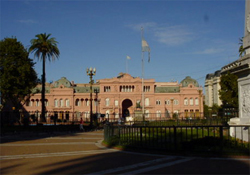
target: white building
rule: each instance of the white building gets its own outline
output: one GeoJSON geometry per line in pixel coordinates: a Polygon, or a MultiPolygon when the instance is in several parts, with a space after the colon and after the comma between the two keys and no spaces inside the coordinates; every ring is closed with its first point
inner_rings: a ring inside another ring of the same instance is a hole
{"type": "Polygon", "coordinates": [[[215,104],[219,105],[219,107],[222,103],[219,96],[219,90],[221,89],[220,84],[220,79],[221,75],[219,70],[211,74],[207,74],[205,81],[205,105],[211,107],[215,104]]]}

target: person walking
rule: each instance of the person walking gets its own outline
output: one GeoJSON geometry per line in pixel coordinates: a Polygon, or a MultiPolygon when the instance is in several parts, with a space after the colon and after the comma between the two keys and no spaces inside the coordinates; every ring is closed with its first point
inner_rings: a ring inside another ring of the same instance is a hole
{"type": "Polygon", "coordinates": [[[79,124],[80,128],[80,131],[84,131],[83,124],[83,119],[81,117],[80,122],[80,126],[79,124]]]}

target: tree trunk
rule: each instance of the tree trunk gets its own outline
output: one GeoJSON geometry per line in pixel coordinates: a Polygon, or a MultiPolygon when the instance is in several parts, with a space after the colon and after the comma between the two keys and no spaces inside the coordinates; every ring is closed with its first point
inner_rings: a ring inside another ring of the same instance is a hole
{"type": "Polygon", "coordinates": [[[43,68],[42,72],[43,70],[42,79],[42,92],[41,96],[42,104],[41,118],[42,122],[46,122],[45,115],[45,109],[46,111],[45,106],[45,80],[46,82],[45,77],[45,55],[43,55],[43,61],[42,70],[43,68]]]}

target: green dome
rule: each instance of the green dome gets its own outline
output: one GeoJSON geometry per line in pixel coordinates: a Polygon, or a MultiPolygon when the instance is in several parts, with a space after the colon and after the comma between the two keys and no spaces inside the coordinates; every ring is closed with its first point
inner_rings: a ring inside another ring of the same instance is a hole
{"type": "Polygon", "coordinates": [[[195,87],[199,87],[199,86],[198,82],[194,79],[193,79],[189,76],[186,77],[186,78],[181,81],[182,87],[188,87],[189,84],[193,84],[195,87]]]}
{"type": "Polygon", "coordinates": [[[72,87],[71,82],[69,80],[68,81],[66,77],[62,77],[62,78],[58,80],[53,83],[54,88],[58,88],[62,86],[67,87],[65,88],[69,88],[72,87]]]}

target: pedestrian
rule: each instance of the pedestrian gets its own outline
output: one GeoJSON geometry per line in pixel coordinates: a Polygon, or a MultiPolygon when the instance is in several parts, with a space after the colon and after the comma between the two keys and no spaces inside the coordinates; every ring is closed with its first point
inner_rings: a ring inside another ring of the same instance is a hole
{"type": "Polygon", "coordinates": [[[81,117],[80,122],[80,126],[79,124],[80,128],[80,131],[84,131],[83,124],[83,119],[81,117]]]}

